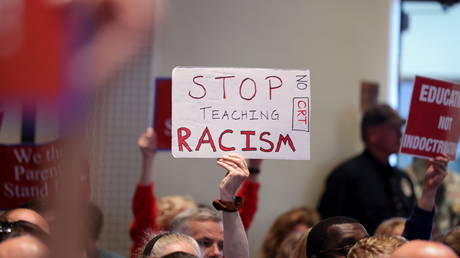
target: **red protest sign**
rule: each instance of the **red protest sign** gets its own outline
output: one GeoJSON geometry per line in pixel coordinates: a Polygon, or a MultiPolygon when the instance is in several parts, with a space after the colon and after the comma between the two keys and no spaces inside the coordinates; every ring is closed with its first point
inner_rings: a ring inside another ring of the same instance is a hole
{"type": "MultiPolygon", "coordinates": [[[[49,197],[53,197],[57,193],[59,177],[61,173],[64,148],[64,140],[59,140],[53,142],[41,145],[0,145],[0,157],[2,157],[0,173],[0,209],[9,209],[17,207],[25,202],[36,199],[45,199],[49,197]]],[[[83,199],[89,197],[89,165],[86,158],[84,157],[81,172],[81,182],[83,199]]]]}
{"type": "Polygon", "coordinates": [[[417,76],[415,80],[408,119],[405,133],[402,139],[401,148],[402,153],[425,157],[434,157],[440,154],[445,153],[452,157],[456,156],[457,145],[460,134],[460,123],[456,123],[460,117],[460,84],[438,80],[417,76]]]}
{"type": "Polygon", "coordinates": [[[157,78],[155,86],[155,94],[154,117],[153,119],[154,123],[154,128],[157,135],[157,145],[158,149],[169,150],[171,149],[171,110],[172,105],[171,101],[172,87],[172,83],[171,78],[157,78]]]}

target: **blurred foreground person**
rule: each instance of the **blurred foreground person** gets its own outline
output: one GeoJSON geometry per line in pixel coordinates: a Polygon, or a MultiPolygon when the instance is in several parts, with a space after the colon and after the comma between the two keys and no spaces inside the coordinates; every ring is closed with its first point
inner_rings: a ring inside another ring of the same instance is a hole
{"type": "Polygon", "coordinates": [[[50,232],[50,228],[49,224],[44,217],[35,211],[30,209],[22,208],[16,208],[18,209],[13,209],[5,212],[5,213],[0,216],[0,218],[5,220],[9,222],[24,221],[28,222],[37,226],[42,230],[49,234],[50,232]]]}
{"type": "Polygon", "coordinates": [[[442,244],[430,241],[415,240],[403,245],[394,252],[391,258],[458,258],[458,256],[448,247],[442,244]]]}
{"type": "Polygon", "coordinates": [[[49,245],[49,236],[38,227],[33,224],[23,221],[12,222],[0,221],[0,258],[47,258],[49,255],[48,243],[49,245]]]}

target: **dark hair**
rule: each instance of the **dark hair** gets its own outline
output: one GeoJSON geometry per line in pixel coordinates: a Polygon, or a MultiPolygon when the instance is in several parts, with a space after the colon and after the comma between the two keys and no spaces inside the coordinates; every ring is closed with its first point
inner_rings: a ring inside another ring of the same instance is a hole
{"type": "Polygon", "coordinates": [[[32,210],[43,216],[44,214],[53,210],[51,202],[47,200],[40,199],[36,199],[24,203],[19,206],[19,208],[23,208],[32,210]]]}
{"type": "Polygon", "coordinates": [[[320,222],[313,226],[308,235],[307,240],[307,245],[306,249],[307,257],[310,258],[314,255],[323,250],[327,247],[328,239],[327,234],[328,236],[328,229],[330,226],[343,224],[356,223],[360,223],[356,220],[348,217],[339,216],[335,217],[331,217],[320,221],[320,222]]]}
{"type": "Polygon", "coordinates": [[[37,226],[31,223],[22,220],[14,222],[9,222],[5,220],[0,220],[0,242],[6,241],[6,240],[26,235],[30,235],[35,237],[46,245],[50,244],[50,239],[49,235],[37,226]]]}
{"type": "Polygon", "coordinates": [[[367,143],[367,132],[368,128],[372,126],[376,126],[388,123],[404,124],[405,120],[403,120],[395,110],[386,104],[377,104],[372,106],[365,111],[361,121],[361,137],[363,142],[367,143]]]}
{"type": "Polygon", "coordinates": [[[180,252],[177,252],[171,253],[161,257],[162,258],[198,258],[197,256],[184,252],[178,251],[180,252]]]}

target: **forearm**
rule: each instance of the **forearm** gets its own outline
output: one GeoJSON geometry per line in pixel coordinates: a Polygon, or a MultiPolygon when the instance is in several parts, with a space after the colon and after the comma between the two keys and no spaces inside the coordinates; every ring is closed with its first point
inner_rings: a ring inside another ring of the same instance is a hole
{"type": "Polygon", "coordinates": [[[424,210],[429,212],[433,211],[434,207],[435,207],[436,191],[432,190],[423,190],[422,193],[420,200],[418,202],[418,207],[424,210]]]}
{"type": "Polygon", "coordinates": [[[245,230],[238,212],[223,212],[224,239],[224,257],[229,258],[249,258],[249,247],[248,240],[246,235],[245,230]]]}
{"type": "Polygon", "coordinates": [[[154,179],[153,166],[153,157],[145,156],[143,156],[141,171],[141,176],[138,184],[145,185],[153,184],[154,179]]]}

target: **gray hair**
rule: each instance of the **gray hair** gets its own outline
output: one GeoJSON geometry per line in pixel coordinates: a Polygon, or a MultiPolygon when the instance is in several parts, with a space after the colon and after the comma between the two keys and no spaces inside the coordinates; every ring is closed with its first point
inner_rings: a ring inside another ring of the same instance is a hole
{"type": "Polygon", "coordinates": [[[188,221],[211,221],[220,223],[222,221],[218,214],[212,210],[208,208],[196,208],[194,209],[189,209],[182,212],[177,215],[171,222],[171,229],[170,227],[171,232],[177,232],[186,234],[190,234],[188,227],[188,221]]]}

